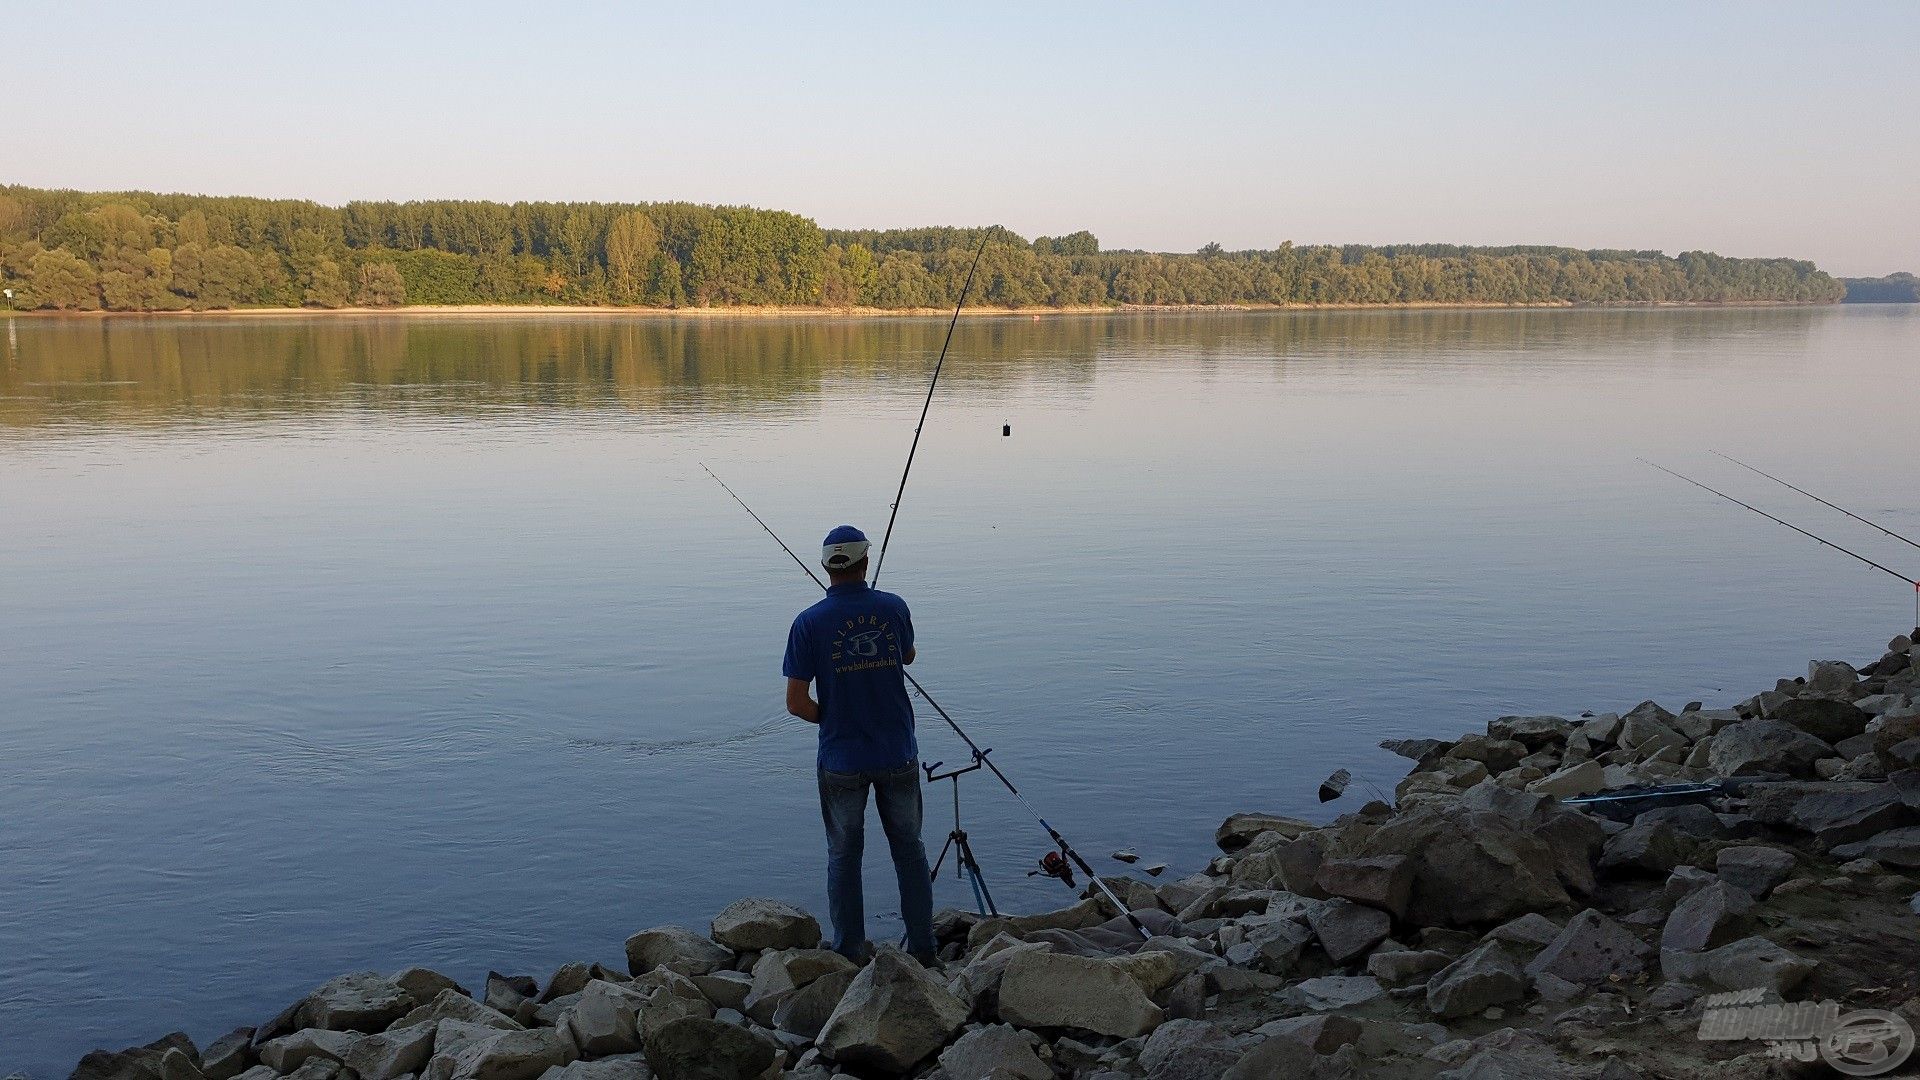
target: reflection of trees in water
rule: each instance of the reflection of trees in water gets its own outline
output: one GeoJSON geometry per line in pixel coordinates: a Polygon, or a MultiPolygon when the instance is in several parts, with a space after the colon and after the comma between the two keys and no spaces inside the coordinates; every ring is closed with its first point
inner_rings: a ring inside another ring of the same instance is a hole
{"type": "MultiPolygon", "coordinates": [[[[0,426],[38,426],[63,417],[161,422],[398,406],[430,413],[461,414],[511,406],[558,408],[652,408],[692,415],[794,409],[831,381],[907,380],[917,390],[940,347],[945,320],[845,318],[646,318],[543,316],[526,318],[439,319],[355,317],[190,320],[21,320],[0,370],[0,426]]],[[[1055,388],[1089,385],[1098,359],[1216,361],[1273,358],[1416,361],[1476,351],[1560,355],[1572,363],[1603,350],[1610,363],[1638,351],[1653,357],[1692,341],[1750,333],[1803,335],[1823,313],[1808,309],[1479,310],[1205,313],[1158,312],[1074,317],[980,317],[961,322],[946,380],[1007,391],[1038,375],[1055,388]]]]}

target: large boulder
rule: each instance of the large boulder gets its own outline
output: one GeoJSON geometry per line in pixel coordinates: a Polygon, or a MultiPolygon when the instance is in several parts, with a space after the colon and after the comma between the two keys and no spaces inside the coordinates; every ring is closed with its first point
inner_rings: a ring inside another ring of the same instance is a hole
{"type": "Polygon", "coordinates": [[[1486,729],[1490,738],[1518,741],[1530,751],[1546,749],[1564,741],[1574,728],[1573,722],[1558,716],[1535,715],[1531,716],[1504,716],[1489,722],[1486,729]]]}
{"type": "Polygon", "coordinates": [[[782,1050],[773,1043],[738,1026],[700,1017],[686,1017],[668,1024],[646,1038],[645,1058],[658,1080],[761,1080],[782,1056],[782,1050]]]}
{"type": "Polygon", "coordinates": [[[1391,919],[1386,911],[1341,899],[1333,899],[1316,906],[1309,915],[1310,925],[1325,951],[1335,964],[1343,966],[1365,955],[1388,937],[1391,931],[1391,919]]]}
{"type": "Polygon", "coordinates": [[[1606,840],[1599,864],[1602,870],[1623,874],[1641,874],[1665,876],[1686,858],[1686,849],[1679,835],[1670,826],[1655,820],[1647,820],[1643,814],[1632,826],[1606,840]]]}
{"type": "Polygon", "coordinates": [[[246,1070],[253,1061],[252,1046],[253,1028],[242,1027],[218,1038],[201,1051],[200,1069],[207,1080],[229,1080],[246,1070]]]}
{"type": "Polygon", "coordinates": [[[437,1080],[536,1080],[551,1067],[567,1065],[580,1056],[568,1038],[552,1027],[534,1030],[506,1031],[461,1042],[451,1051],[438,1046],[423,1076],[437,1080]]]}
{"type": "Polygon", "coordinates": [[[1828,698],[1803,696],[1788,701],[1775,710],[1770,719],[1790,725],[1829,744],[1862,734],[1872,715],[1847,702],[1828,698]]]}
{"type": "Polygon", "coordinates": [[[734,960],[730,950],[687,928],[676,926],[661,926],[638,932],[626,940],[625,949],[631,975],[640,975],[661,967],[686,975],[706,974],[728,967],[734,960]]]}
{"type": "Polygon", "coordinates": [[[1429,1009],[1439,1018],[1448,1019],[1467,1016],[1523,998],[1527,987],[1527,977],[1518,962],[1496,941],[1483,944],[1438,972],[1428,981],[1426,1000],[1429,1009]]]}
{"type": "Polygon", "coordinates": [[[1587,909],[1569,921],[1557,937],[1526,965],[1526,974],[1536,982],[1547,975],[1577,985],[1597,987],[1606,983],[1613,977],[1625,978],[1643,971],[1652,951],[1622,926],[1595,909],[1587,909]]]}
{"type": "Polygon", "coordinates": [[[1316,883],[1327,896],[1341,898],[1381,910],[1396,918],[1402,917],[1410,900],[1415,868],[1411,860],[1402,855],[1386,855],[1367,858],[1322,860],[1315,876],[1316,883]]]}
{"type": "Polygon", "coordinates": [[[71,1075],[70,1080],[163,1080],[164,1074],[162,1063],[169,1051],[193,1052],[195,1046],[185,1033],[175,1032],[148,1044],[119,1051],[96,1050],[84,1055],[71,1075]]]}
{"type": "Polygon", "coordinates": [[[317,1028],[307,1028],[268,1041],[258,1049],[261,1062],[283,1074],[290,1073],[309,1060],[316,1058],[343,1064],[349,1051],[365,1036],[360,1033],[339,1031],[317,1028]]]}
{"type": "Polygon", "coordinates": [[[737,952],[771,949],[813,949],[821,944],[821,929],[816,919],[801,909],[781,901],[767,898],[748,898],[734,902],[714,918],[711,925],[711,935],[714,941],[737,952]]]}
{"type": "Polygon", "coordinates": [[[810,1040],[816,1039],[854,979],[852,971],[834,971],[816,978],[783,1000],[773,1014],[770,1026],[778,1031],[800,1036],[810,1040]]]}
{"type": "Polygon", "coordinates": [[[1594,861],[1601,851],[1606,838],[1604,830],[1594,818],[1562,806],[1556,797],[1543,793],[1514,790],[1493,782],[1485,782],[1467,791],[1460,799],[1461,808],[1498,813],[1510,819],[1519,827],[1547,844],[1555,859],[1556,871],[1563,886],[1576,893],[1590,893],[1595,886],[1594,861]]]}
{"type": "Polygon", "coordinates": [[[1162,1024],[1147,1037],[1138,1059],[1147,1080],[1215,1080],[1234,1064],[1244,1052],[1228,1031],[1214,1023],[1195,1019],[1175,1019],[1162,1024]]]}
{"type": "Polygon", "coordinates": [[[949,1080],[1054,1080],[1054,1072],[1039,1057],[1035,1049],[1036,1037],[1009,1026],[996,1024],[980,1027],[963,1035],[938,1056],[939,1067],[949,1080]]]}
{"type": "MultiPolygon", "coordinates": [[[[852,980],[816,1040],[823,1053],[840,1064],[904,1073],[952,1039],[966,1024],[969,1006],[949,992],[942,980],[894,949],[881,949],[870,964],[852,980]]],[[[1023,958],[1044,954],[1024,954],[1009,965],[1008,980],[1023,958]]],[[[1005,1011],[1008,983],[1003,979],[1000,1004],[1005,1011]]]]}
{"type": "Polygon", "coordinates": [[[1726,943],[1738,918],[1753,907],[1754,898],[1742,889],[1718,879],[1689,893],[1674,907],[1663,928],[1660,940],[1660,949],[1687,952],[1698,952],[1726,943]]]}
{"type": "Polygon", "coordinates": [[[1464,926],[1505,920],[1523,912],[1566,904],[1570,898],[1559,876],[1560,857],[1547,841],[1504,814],[1456,807],[1428,807],[1404,813],[1349,840],[1352,826],[1341,834],[1339,857],[1403,856],[1414,866],[1406,919],[1417,925],[1464,926]]]}
{"type": "Polygon", "coordinates": [[[575,1045],[584,1056],[597,1057],[640,1050],[639,1013],[649,1004],[646,996],[627,987],[596,979],[588,983],[561,1018],[560,1025],[564,1025],[575,1045]]]}
{"type": "Polygon", "coordinates": [[[1772,889],[1790,877],[1796,861],[1792,852],[1763,844],[1722,848],[1716,855],[1716,872],[1719,878],[1756,899],[1764,898],[1772,889]]]}
{"type": "Polygon", "coordinates": [[[1241,918],[1235,925],[1234,943],[1226,949],[1226,959],[1232,963],[1280,976],[1291,974],[1297,965],[1304,949],[1314,938],[1314,932],[1299,920],[1283,915],[1262,915],[1241,918]]]}
{"type": "Polygon", "coordinates": [[[347,1050],[341,1061],[362,1080],[390,1080],[422,1071],[434,1051],[436,1024],[423,1023],[405,1027],[398,1027],[360,1039],[347,1050]]]}
{"type": "Polygon", "coordinates": [[[1920,826],[1907,826],[1881,832],[1865,840],[1847,844],[1834,848],[1831,853],[1836,858],[1847,859],[1868,858],[1883,865],[1908,869],[1920,869],[1920,826]]]}
{"type": "Polygon", "coordinates": [[[406,991],[385,975],[370,971],[342,975],[322,985],[308,996],[299,1014],[304,1026],[339,1031],[379,1032],[413,1009],[417,1003],[406,991]]]}
{"type": "Polygon", "coordinates": [[[1039,952],[1021,952],[1010,960],[1001,979],[998,996],[998,1018],[1015,1026],[1031,1028],[1066,1028],[1120,1038],[1142,1035],[1160,1024],[1164,1016],[1126,970],[1107,960],[1039,952]]]}
{"type": "Polygon", "coordinates": [[[1707,767],[1718,776],[1777,774],[1803,777],[1812,775],[1815,760],[1835,755],[1830,745],[1798,728],[1774,719],[1744,721],[1726,726],[1714,736],[1707,767]]]}
{"type": "Polygon", "coordinates": [[[393,1027],[405,1027],[423,1024],[436,1024],[443,1020],[452,1020],[506,1030],[521,1028],[521,1024],[506,1014],[474,1000],[458,990],[450,989],[442,991],[429,1002],[412,1010],[395,1022],[393,1027]]]}
{"type": "Polygon", "coordinates": [[[1022,952],[1051,952],[1053,947],[1043,942],[1025,943],[1010,934],[1001,933],[970,954],[966,963],[952,979],[949,989],[969,1005],[970,1009],[984,1015],[993,1015],[1001,981],[1006,968],[1015,956],[1022,952]]]}
{"type": "Polygon", "coordinates": [[[1916,818],[1914,812],[1906,806],[1900,791],[1891,784],[1840,785],[1835,783],[1806,795],[1795,802],[1788,816],[1789,824],[1813,834],[1821,843],[1830,846],[1852,843],[1889,829],[1909,824],[1916,818]]]}
{"type": "Polygon", "coordinates": [[[465,996],[469,992],[455,980],[429,968],[415,966],[401,970],[390,977],[391,981],[405,991],[418,1003],[430,1002],[444,990],[453,990],[465,996]]]}
{"type": "Polygon", "coordinates": [[[753,984],[741,1006],[741,1011],[763,1026],[772,1026],[774,1014],[789,997],[818,978],[837,971],[850,976],[856,971],[856,964],[832,950],[809,948],[768,951],[762,954],[753,967],[753,984]]]}
{"type": "Polygon", "coordinates": [[[1230,853],[1246,848],[1261,832],[1274,832],[1289,840],[1319,827],[1314,824],[1297,819],[1268,814],[1241,813],[1229,816],[1216,831],[1215,840],[1221,850],[1230,853]]]}
{"type": "Polygon", "coordinates": [[[1663,973],[1668,977],[1709,984],[1727,990],[1761,989],[1784,995],[1805,980],[1817,966],[1817,962],[1805,959],[1764,938],[1755,936],[1739,940],[1704,953],[1662,952],[1660,958],[1663,973]]]}

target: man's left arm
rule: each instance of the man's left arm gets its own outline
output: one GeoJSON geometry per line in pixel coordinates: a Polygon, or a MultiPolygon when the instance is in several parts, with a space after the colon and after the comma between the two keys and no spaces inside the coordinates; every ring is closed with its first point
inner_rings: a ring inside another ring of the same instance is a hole
{"type": "Polygon", "coordinates": [[[786,708],[789,713],[811,724],[818,724],[820,720],[819,704],[809,695],[809,685],[815,676],[812,648],[804,619],[796,619],[790,630],[788,643],[783,661],[783,673],[787,677],[786,696],[786,708]]]}
{"type": "Polygon", "coordinates": [[[903,600],[899,600],[899,616],[901,628],[899,639],[902,650],[902,661],[904,665],[911,665],[917,657],[917,650],[915,644],[915,635],[910,612],[903,600]]]}

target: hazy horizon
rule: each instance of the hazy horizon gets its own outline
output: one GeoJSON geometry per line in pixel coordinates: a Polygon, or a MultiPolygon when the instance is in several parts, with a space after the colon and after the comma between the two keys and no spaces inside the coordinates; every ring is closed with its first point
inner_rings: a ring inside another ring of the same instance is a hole
{"type": "Polygon", "coordinates": [[[1838,276],[1920,269],[1920,139],[1904,113],[1920,87],[1909,43],[1920,38],[1920,6],[1886,3],[1829,11],[1765,4],[1625,5],[1551,13],[1489,4],[1449,11],[1212,9],[1203,18],[1096,5],[900,12],[876,5],[805,16],[763,4],[710,12],[561,3],[536,14],[502,4],[267,10],[216,2],[148,8],[118,1],[15,11],[6,182],[87,190],[148,190],[315,199],[683,200],[793,210],[831,228],[1001,224],[1029,236],[1091,230],[1107,247],[1189,252],[1211,241],[1235,249],[1318,243],[1541,244],[1807,258],[1838,276]]]}

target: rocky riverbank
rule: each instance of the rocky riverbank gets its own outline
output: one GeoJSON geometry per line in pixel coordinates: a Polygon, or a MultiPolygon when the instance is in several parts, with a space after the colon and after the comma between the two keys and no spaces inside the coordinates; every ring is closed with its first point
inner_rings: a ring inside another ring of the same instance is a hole
{"type": "MultiPolygon", "coordinates": [[[[1881,1048],[1911,1051],[1920,1008],[1920,673],[1909,636],[1862,669],[1829,660],[1729,708],[1638,706],[1622,714],[1504,717],[1457,741],[1404,740],[1388,746],[1416,762],[1389,805],[1376,801],[1325,824],[1255,813],[1232,816],[1216,834],[1222,853],[1203,874],[1176,881],[1106,879],[1156,936],[1145,942],[1093,898],[1051,913],[989,918],[949,910],[937,919],[944,967],[933,972],[888,949],[861,967],[823,949],[816,919],[778,900],[741,900],[703,932],[671,926],[645,930],[626,941],[626,970],[569,963],[543,981],[491,974],[477,993],[427,969],[342,975],[269,1020],[198,1048],[178,1033],[142,1048],[87,1055],[73,1080],[692,1080],[905,1076],[963,1080],[1190,1080],[1316,1077],[1590,1078],[1798,1076],[1822,1050],[1817,1039],[1758,1040],[1748,1013],[1792,1026],[1782,1002],[1834,1002],[1843,1015],[1882,1009],[1881,1048]],[[1693,782],[1711,786],[1692,794],[1580,803],[1581,797],[1693,782]]],[[[1872,1059],[1871,1034],[1824,1051],[1850,1054],[1851,1075],[1911,1075],[1907,1067],[1872,1059]]]]}

